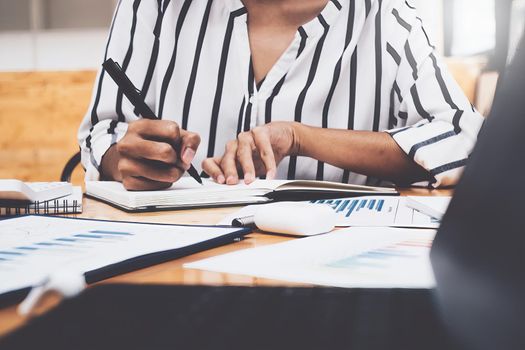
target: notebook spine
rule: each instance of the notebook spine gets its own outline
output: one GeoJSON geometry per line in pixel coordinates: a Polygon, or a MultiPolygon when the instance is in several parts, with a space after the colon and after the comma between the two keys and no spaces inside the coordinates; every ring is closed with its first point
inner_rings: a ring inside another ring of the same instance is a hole
{"type": "Polygon", "coordinates": [[[22,205],[19,204],[15,205],[4,205],[0,204],[0,216],[9,216],[32,215],[51,215],[70,214],[81,213],[81,206],[78,200],[53,200],[51,201],[37,201],[22,205]]]}

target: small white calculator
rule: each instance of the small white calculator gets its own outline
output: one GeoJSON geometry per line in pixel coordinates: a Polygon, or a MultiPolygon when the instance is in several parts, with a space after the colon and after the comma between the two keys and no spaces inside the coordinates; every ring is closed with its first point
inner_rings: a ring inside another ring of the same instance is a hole
{"type": "Polygon", "coordinates": [[[31,201],[31,202],[51,200],[69,195],[72,193],[73,189],[72,185],[67,182],[23,182],[19,180],[9,179],[0,180],[0,200],[10,200],[31,201]]]}

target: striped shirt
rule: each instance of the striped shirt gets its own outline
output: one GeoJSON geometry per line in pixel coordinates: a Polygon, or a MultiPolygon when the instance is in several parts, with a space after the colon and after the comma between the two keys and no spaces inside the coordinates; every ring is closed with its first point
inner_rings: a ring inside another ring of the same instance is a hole
{"type": "MultiPolygon", "coordinates": [[[[227,141],[235,139],[239,132],[273,121],[295,121],[316,127],[389,132],[405,153],[432,174],[435,186],[455,184],[475,144],[483,119],[474,109],[438,57],[413,6],[403,0],[331,0],[317,17],[298,28],[293,41],[259,85],[255,84],[247,26],[247,11],[241,0],[120,0],[110,30],[104,58],[112,58],[119,63],[142,93],[147,103],[161,119],[176,121],[183,128],[200,134],[202,139],[194,163],[198,169],[205,158],[222,155],[227,141]]],[[[82,159],[88,181],[98,179],[101,159],[109,147],[120,140],[126,132],[128,123],[140,117],[106,73],[100,70],[94,88],[92,102],[79,130],[82,159]]],[[[367,177],[308,158],[292,156],[283,160],[277,171],[277,178],[300,179],[315,179],[360,184],[367,183],[367,177]]]]}

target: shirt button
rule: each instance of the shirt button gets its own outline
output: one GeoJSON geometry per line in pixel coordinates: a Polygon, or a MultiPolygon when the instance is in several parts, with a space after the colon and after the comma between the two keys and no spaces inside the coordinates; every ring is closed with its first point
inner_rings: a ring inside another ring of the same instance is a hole
{"type": "Polygon", "coordinates": [[[253,96],[250,96],[249,101],[249,103],[253,104],[251,105],[255,104],[256,100],[255,96],[251,95],[253,96]]]}

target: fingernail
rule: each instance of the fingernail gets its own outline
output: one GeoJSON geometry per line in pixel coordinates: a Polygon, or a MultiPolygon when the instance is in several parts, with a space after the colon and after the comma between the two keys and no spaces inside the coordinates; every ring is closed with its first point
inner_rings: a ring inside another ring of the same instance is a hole
{"type": "Polygon", "coordinates": [[[195,156],[195,152],[193,149],[189,148],[187,148],[184,152],[182,159],[184,163],[189,164],[191,163],[195,156]]]}
{"type": "Polygon", "coordinates": [[[234,185],[238,183],[238,181],[234,176],[230,176],[226,179],[226,183],[230,185],[234,185]]]}
{"type": "Polygon", "coordinates": [[[244,179],[245,183],[248,184],[252,183],[255,179],[254,175],[250,173],[246,173],[248,174],[245,174],[244,179]]]}
{"type": "Polygon", "coordinates": [[[225,183],[225,179],[223,175],[219,175],[217,178],[217,182],[220,184],[224,184],[225,183]]]}

